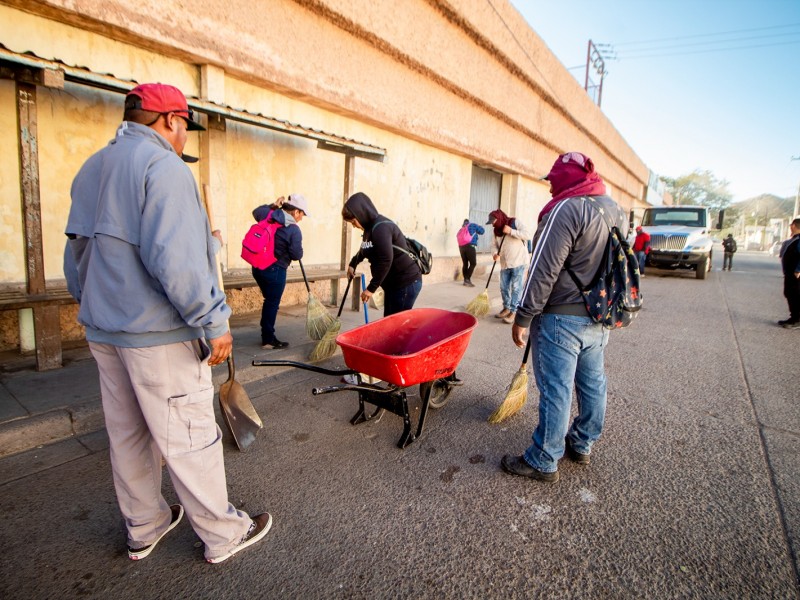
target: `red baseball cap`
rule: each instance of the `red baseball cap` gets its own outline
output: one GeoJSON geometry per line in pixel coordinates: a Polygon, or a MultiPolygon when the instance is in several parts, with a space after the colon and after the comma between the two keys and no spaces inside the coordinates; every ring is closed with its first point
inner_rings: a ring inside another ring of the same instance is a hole
{"type": "Polygon", "coordinates": [[[191,131],[205,131],[205,128],[194,120],[194,113],[188,106],[185,96],[178,88],[170,85],[158,83],[149,83],[136,86],[126,95],[125,104],[126,109],[130,108],[162,113],[174,112],[185,118],[188,124],[187,129],[191,131]]]}

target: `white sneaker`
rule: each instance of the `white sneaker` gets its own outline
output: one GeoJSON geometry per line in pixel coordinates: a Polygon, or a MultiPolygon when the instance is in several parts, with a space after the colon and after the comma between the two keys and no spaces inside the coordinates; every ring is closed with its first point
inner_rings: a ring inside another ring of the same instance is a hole
{"type": "Polygon", "coordinates": [[[345,383],[352,385],[359,385],[358,377],[354,374],[347,374],[342,377],[342,381],[345,383]]]}

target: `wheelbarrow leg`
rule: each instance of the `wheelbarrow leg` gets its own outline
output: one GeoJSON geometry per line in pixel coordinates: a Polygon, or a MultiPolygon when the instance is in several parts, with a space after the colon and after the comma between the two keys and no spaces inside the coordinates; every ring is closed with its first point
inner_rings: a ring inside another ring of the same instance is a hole
{"type": "MultiPolygon", "coordinates": [[[[421,398],[422,402],[422,407],[418,422],[416,433],[412,438],[398,447],[405,448],[408,444],[417,439],[421,436],[423,429],[426,416],[428,411],[431,394],[433,387],[433,382],[427,382],[420,385],[421,398]]],[[[404,442],[402,438],[400,442],[404,442]]]]}
{"type": "Polygon", "coordinates": [[[375,411],[371,415],[367,416],[365,409],[365,402],[363,396],[362,397],[363,392],[359,392],[359,407],[357,413],[351,418],[350,422],[353,426],[362,423],[375,419],[378,423],[383,415],[384,408],[377,406],[375,411]]]}

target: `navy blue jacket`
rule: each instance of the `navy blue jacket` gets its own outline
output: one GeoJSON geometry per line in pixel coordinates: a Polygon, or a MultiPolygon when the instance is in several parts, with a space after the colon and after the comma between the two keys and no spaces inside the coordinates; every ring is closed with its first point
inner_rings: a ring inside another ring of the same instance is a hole
{"type": "MultiPolygon", "coordinates": [[[[273,213],[273,219],[285,225],[276,231],[275,237],[274,252],[276,259],[276,265],[285,270],[288,268],[292,260],[299,260],[303,258],[302,233],[299,227],[294,223],[286,224],[286,213],[281,209],[275,209],[273,213]]],[[[270,211],[274,207],[265,204],[258,207],[252,211],[254,219],[258,222],[265,219],[270,211]]]]}

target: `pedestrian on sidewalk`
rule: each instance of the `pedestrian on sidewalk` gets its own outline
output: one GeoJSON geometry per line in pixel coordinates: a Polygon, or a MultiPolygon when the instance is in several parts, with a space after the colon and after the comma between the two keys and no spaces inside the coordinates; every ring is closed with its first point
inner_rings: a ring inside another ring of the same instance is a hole
{"type": "Polygon", "coordinates": [[[800,329],[800,218],[795,218],[790,225],[791,237],[783,243],[780,252],[781,263],[784,276],[784,294],[788,302],[790,314],[789,319],[779,321],[779,325],[789,329],[800,329]]]}
{"type": "Polygon", "coordinates": [[[737,244],[732,234],[729,233],[722,243],[724,252],[722,271],[726,270],[731,271],[733,256],[737,249],[737,244]]]}
{"type": "Polygon", "coordinates": [[[558,157],[546,178],[550,182],[552,198],[539,215],[539,225],[534,238],[534,250],[523,296],[512,327],[512,341],[522,348],[529,328],[534,375],[539,392],[539,422],[532,436],[532,443],[521,456],[505,455],[501,462],[502,468],[509,473],[547,482],[558,481],[558,462],[564,454],[575,463],[589,464],[592,447],[601,434],[604,423],[607,395],[604,355],[609,333],[601,323],[595,323],[587,313],[581,292],[565,268],[568,264],[578,280],[589,281],[596,274],[604,257],[609,231],[605,219],[583,196],[592,196],[603,208],[608,219],[618,227],[624,238],[628,235],[628,221],[622,209],[608,196],[602,178],[595,172],[592,160],[579,152],[569,152],[558,157]],[[570,410],[574,388],[577,388],[578,414],[570,425],[570,410]]]}
{"type": "Polygon", "coordinates": [[[636,256],[639,264],[640,274],[643,278],[645,274],[646,258],[650,251],[651,245],[651,238],[650,234],[644,231],[641,225],[640,225],[635,228],[636,234],[632,249],[636,256]]]}
{"type": "Polygon", "coordinates": [[[494,261],[500,260],[501,265],[500,278],[501,297],[503,305],[502,310],[494,316],[501,319],[508,324],[513,323],[522,292],[524,273],[530,257],[528,251],[528,242],[531,238],[530,232],[518,219],[508,216],[502,210],[498,209],[490,212],[487,224],[492,226],[494,231],[493,246],[494,250],[493,257],[494,261]]]}
{"type": "Polygon", "coordinates": [[[484,228],[478,224],[470,222],[469,219],[465,219],[456,237],[459,245],[459,250],[462,262],[463,285],[470,287],[475,287],[471,281],[471,277],[476,266],[477,258],[477,254],[478,236],[485,234],[484,228]]]}
{"type": "Polygon", "coordinates": [[[361,302],[367,302],[380,286],[384,291],[384,317],[412,308],[422,288],[422,273],[414,260],[402,249],[407,247],[405,236],[395,223],[379,213],[372,201],[366,194],[359,192],[354,194],[346,201],[341,213],[343,219],[354,227],[363,231],[360,249],[351,259],[348,268],[348,278],[352,279],[355,275],[355,269],[365,258],[370,264],[371,278],[365,289],[361,293],[361,302]]]}
{"type": "Polygon", "coordinates": [[[274,238],[274,254],[276,261],[266,269],[252,268],[252,274],[260,289],[264,300],[262,306],[260,326],[261,330],[261,349],[273,348],[278,349],[287,347],[289,343],[276,338],[275,325],[278,311],[286,283],[288,267],[293,260],[301,260],[303,256],[302,233],[298,225],[308,212],[308,202],[302,194],[289,194],[288,199],[280,198],[270,205],[265,204],[254,209],[252,213],[255,220],[260,223],[271,214],[271,218],[283,225],[276,230],[274,238]]]}
{"type": "Polygon", "coordinates": [[[192,526],[205,545],[205,560],[216,564],[262,539],[271,527],[272,517],[266,512],[252,518],[228,501],[221,435],[213,410],[214,391],[210,367],[224,362],[231,353],[233,339],[227,323],[231,313],[217,280],[215,255],[222,242],[220,232],[211,233],[193,175],[183,161],[196,161],[183,153],[188,131],[205,129],[195,122],[183,93],[172,85],[140,84],[126,95],[123,120],[113,140],[84,163],[72,184],[64,264],[69,291],[79,303],[78,321],[84,326],[91,353],[97,361],[115,490],[128,533],[128,557],[136,561],[148,556],[160,540],[180,522],[185,511],[192,526]],[[161,493],[163,457],[181,504],[169,505],[161,493]]]}

